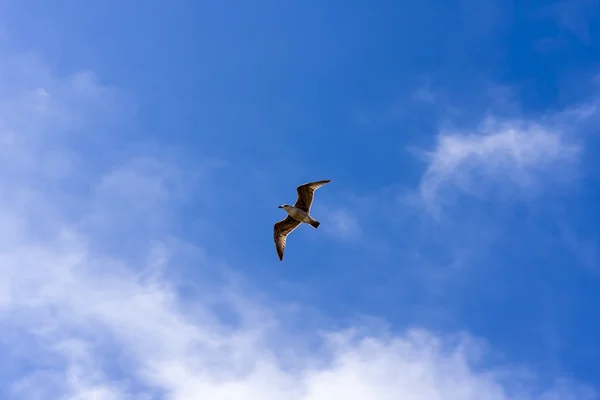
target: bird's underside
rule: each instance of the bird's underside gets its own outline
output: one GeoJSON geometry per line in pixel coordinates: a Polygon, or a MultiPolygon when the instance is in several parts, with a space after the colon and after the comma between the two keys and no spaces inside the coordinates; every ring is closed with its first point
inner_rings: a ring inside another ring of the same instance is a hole
{"type": "MultiPolygon", "coordinates": [[[[288,235],[302,223],[302,222],[293,218],[289,214],[286,218],[274,224],[274,239],[278,256],[281,262],[283,259],[286,243],[286,239],[288,235]]],[[[294,207],[303,211],[309,215],[310,210],[314,197],[315,190],[328,183],[332,180],[323,180],[319,181],[311,182],[298,186],[297,189],[298,196],[294,207]]]]}

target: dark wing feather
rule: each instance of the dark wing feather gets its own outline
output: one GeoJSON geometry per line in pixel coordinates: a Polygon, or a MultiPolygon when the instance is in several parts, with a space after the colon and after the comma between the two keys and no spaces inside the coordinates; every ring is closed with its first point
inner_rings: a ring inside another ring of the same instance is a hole
{"type": "Polygon", "coordinates": [[[294,206],[306,212],[310,212],[310,209],[313,201],[314,195],[315,190],[328,183],[332,180],[323,180],[321,181],[317,181],[304,184],[297,187],[298,197],[296,202],[294,206]]]}
{"type": "Polygon", "coordinates": [[[286,218],[274,224],[274,239],[276,247],[277,252],[281,262],[282,261],[286,244],[286,236],[299,226],[301,222],[294,219],[289,214],[286,218]]]}

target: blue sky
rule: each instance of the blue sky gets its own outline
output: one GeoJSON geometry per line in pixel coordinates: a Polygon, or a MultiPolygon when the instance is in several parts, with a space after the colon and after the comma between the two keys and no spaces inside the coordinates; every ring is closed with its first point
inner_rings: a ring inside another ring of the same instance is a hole
{"type": "Polygon", "coordinates": [[[600,173],[598,127],[600,116],[600,6],[596,0],[528,1],[517,5],[499,1],[397,2],[305,2],[295,5],[272,1],[244,2],[100,2],[0,0],[0,183],[0,314],[2,354],[0,399],[373,399],[574,400],[600,398],[600,243],[600,173]],[[331,178],[332,183],[318,190],[311,214],[322,223],[317,231],[305,225],[289,235],[284,263],[278,261],[273,242],[273,224],[285,216],[277,205],[295,202],[297,184],[331,178]]]}

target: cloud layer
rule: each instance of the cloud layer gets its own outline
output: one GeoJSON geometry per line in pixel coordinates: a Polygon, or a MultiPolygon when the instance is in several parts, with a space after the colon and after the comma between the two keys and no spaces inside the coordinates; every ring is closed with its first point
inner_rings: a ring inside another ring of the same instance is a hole
{"type": "MultiPolygon", "coordinates": [[[[169,222],[187,183],[180,167],[156,154],[125,153],[118,159],[92,156],[113,153],[115,143],[126,147],[126,136],[99,141],[107,124],[118,125],[123,115],[114,109],[120,91],[100,85],[88,72],[58,79],[33,57],[14,57],[0,69],[0,138],[2,144],[0,215],[0,321],[4,334],[1,342],[7,363],[15,367],[1,370],[5,397],[19,399],[202,399],[327,400],[331,399],[482,400],[558,400],[595,398],[592,391],[569,381],[547,382],[536,379],[533,372],[494,362],[493,352],[468,335],[444,336],[418,329],[392,333],[379,330],[354,330],[316,334],[318,347],[307,346],[303,338],[282,328],[277,310],[256,299],[233,278],[235,269],[197,246],[172,237],[169,222]],[[176,275],[190,266],[199,270],[203,281],[186,285],[176,275]],[[194,288],[193,294],[183,295],[182,288],[194,288]],[[215,266],[224,267],[220,275],[215,266]]],[[[509,168],[517,172],[519,186],[531,183],[539,166],[570,160],[577,150],[558,134],[535,126],[520,128],[509,126],[480,137],[442,136],[421,189],[424,198],[434,199],[443,184],[451,183],[476,192],[476,181],[468,166],[481,166],[480,160],[495,160],[483,172],[494,175],[509,168]]],[[[354,233],[357,227],[338,226],[340,231],[354,233]]]]}

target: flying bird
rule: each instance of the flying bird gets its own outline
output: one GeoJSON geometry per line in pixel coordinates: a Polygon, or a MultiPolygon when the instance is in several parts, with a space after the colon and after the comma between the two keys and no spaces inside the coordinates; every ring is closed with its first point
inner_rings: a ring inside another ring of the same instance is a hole
{"type": "Polygon", "coordinates": [[[296,202],[293,206],[286,204],[278,206],[288,212],[288,217],[274,224],[274,239],[277,251],[280,261],[282,261],[286,244],[286,239],[288,235],[302,223],[306,223],[310,225],[314,228],[318,228],[320,222],[314,219],[310,214],[310,210],[313,200],[315,190],[332,181],[330,180],[323,180],[304,184],[297,187],[298,196],[296,202]]]}

